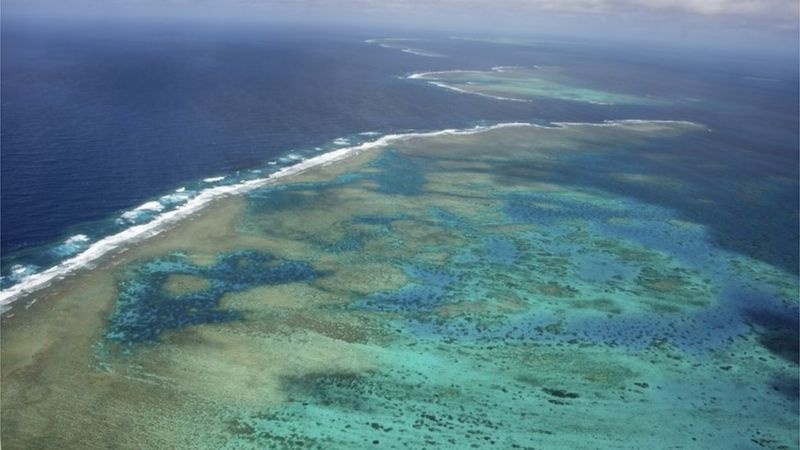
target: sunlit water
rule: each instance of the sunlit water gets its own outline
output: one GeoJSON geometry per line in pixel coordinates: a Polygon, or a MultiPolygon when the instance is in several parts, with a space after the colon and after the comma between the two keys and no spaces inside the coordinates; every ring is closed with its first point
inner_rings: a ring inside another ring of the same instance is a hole
{"type": "MultiPolygon", "coordinates": [[[[3,444],[9,448],[430,448],[787,448],[797,447],[798,283],[796,265],[797,170],[791,110],[737,102],[756,91],[780,105],[778,90],[744,84],[723,87],[714,99],[686,100],[697,85],[657,97],[671,100],[612,111],[645,120],[546,124],[532,113],[529,123],[400,139],[214,205],[158,236],[50,288],[19,300],[3,318],[3,444]],[[707,113],[723,103],[721,91],[739,93],[718,116],[707,113]]],[[[560,110],[554,122],[584,122],[591,108],[618,108],[559,97],[543,105],[560,110]]],[[[601,88],[598,83],[585,87],[598,96],[643,95],[646,90],[601,88]]],[[[515,103],[425,86],[431,92],[480,102],[515,103]]],[[[452,55],[456,43],[437,44],[429,51],[452,55]]],[[[392,46],[381,51],[401,53],[404,46],[392,46]]]]}

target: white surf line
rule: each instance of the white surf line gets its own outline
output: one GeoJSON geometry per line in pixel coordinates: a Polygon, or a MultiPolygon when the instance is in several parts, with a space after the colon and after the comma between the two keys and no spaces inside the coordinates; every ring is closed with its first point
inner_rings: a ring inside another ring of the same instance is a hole
{"type": "Polygon", "coordinates": [[[380,38],[376,39],[368,39],[363,42],[373,45],[377,45],[383,48],[391,49],[419,56],[438,58],[446,57],[445,55],[432,51],[401,45],[401,43],[408,42],[415,42],[422,41],[422,39],[408,38],[380,38]]]}
{"type": "Polygon", "coordinates": [[[85,250],[77,255],[41,272],[31,275],[20,282],[0,292],[0,306],[5,311],[7,305],[31,293],[48,286],[53,282],[63,278],[124,246],[139,242],[157,235],[173,226],[183,219],[201,210],[216,200],[238,194],[245,193],[276,182],[286,177],[306,171],[314,167],[331,163],[370,149],[381,147],[391,143],[418,137],[426,137],[446,135],[470,134],[503,127],[533,125],[524,123],[505,123],[491,126],[483,126],[467,129],[448,129],[439,131],[386,135],[375,140],[358,145],[339,149],[305,160],[284,168],[267,177],[245,181],[235,184],[205,189],[179,207],[159,215],[149,222],[132,226],[118,233],[104,238],[92,244],[85,250]]]}
{"type": "Polygon", "coordinates": [[[497,96],[474,91],[470,91],[455,87],[447,84],[443,82],[435,81],[427,81],[428,83],[438,87],[455,91],[461,93],[470,94],[494,99],[499,100],[507,101],[526,102],[533,102],[529,99],[523,99],[508,97],[497,96]]]}
{"type": "Polygon", "coordinates": [[[89,241],[90,238],[87,235],[83,234],[77,234],[73,236],[72,236],[63,243],[68,244],[75,244],[89,241]]]}
{"type": "Polygon", "coordinates": [[[277,182],[284,178],[301,173],[318,166],[323,166],[370,149],[383,147],[396,142],[417,138],[450,135],[467,135],[511,127],[564,128],[575,126],[618,126],[626,124],[641,124],[656,123],[688,125],[702,127],[702,125],[687,121],[653,120],[618,120],[599,123],[569,122],[552,123],[555,127],[526,122],[509,122],[463,129],[447,129],[429,132],[415,132],[385,135],[377,139],[354,146],[339,149],[301,161],[294,165],[283,168],[267,177],[244,181],[236,184],[212,187],[202,191],[181,206],[157,216],[150,222],[130,227],[118,233],[104,238],[92,244],[83,252],[44,271],[31,275],[20,282],[0,292],[0,308],[5,313],[11,303],[31,293],[46,287],[82,268],[89,267],[100,258],[118,250],[122,251],[122,246],[138,243],[169,229],[185,218],[203,209],[216,200],[251,191],[277,182]]]}
{"type": "Polygon", "coordinates": [[[411,54],[415,55],[429,57],[440,58],[445,56],[434,52],[423,50],[412,48],[400,48],[400,51],[411,54]]]}
{"type": "MultiPolygon", "coordinates": [[[[522,70],[533,71],[542,68],[538,65],[534,65],[529,68],[518,66],[496,66],[492,67],[488,70],[459,69],[439,71],[419,72],[413,73],[406,78],[412,79],[421,79],[436,78],[436,75],[458,73],[467,73],[484,74],[491,72],[503,73],[512,70],[517,70],[524,71],[522,70]]],[[[439,81],[438,79],[433,81],[439,81]]]]}
{"type": "Polygon", "coordinates": [[[473,91],[462,89],[448,84],[444,81],[435,79],[435,75],[449,73],[486,73],[485,71],[469,70],[452,70],[450,71],[428,72],[415,73],[405,77],[408,79],[417,79],[425,81],[430,84],[438,87],[454,91],[461,93],[475,95],[504,101],[527,102],[531,102],[534,100],[499,96],[473,91]],[[434,76],[433,80],[428,78],[434,76]]]}
{"type": "MultiPolygon", "coordinates": [[[[524,68],[520,66],[495,66],[490,69],[495,72],[502,73],[513,70],[524,70],[524,68]]],[[[538,68],[538,66],[534,65],[533,68],[538,68]]]]}
{"type": "Polygon", "coordinates": [[[429,77],[436,77],[436,75],[444,74],[459,73],[479,73],[477,74],[485,73],[485,71],[477,70],[446,70],[444,71],[418,72],[410,74],[405,78],[412,79],[419,79],[428,80],[429,77]]]}

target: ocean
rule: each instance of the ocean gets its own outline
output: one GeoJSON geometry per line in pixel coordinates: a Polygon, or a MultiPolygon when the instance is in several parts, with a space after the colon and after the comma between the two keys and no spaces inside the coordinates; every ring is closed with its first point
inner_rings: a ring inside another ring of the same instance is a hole
{"type": "Polygon", "coordinates": [[[123,213],[194,181],[266,166],[268,162],[296,149],[317,147],[357,132],[449,127],[480,118],[504,119],[514,115],[499,107],[488,109],[467,98],[455,116],[447,103],[435,100],[442,96],[392,78],[413,55],[393,55],[353,37],[307,35],[306,30],[217,34],[208,30],[155,28],[143,38],[140,30],[19,30],[9,26],[3,28],[3,121],[2,226],[3,274],[8,277],[11,265],[19,264],[45,267],[59,258],[51,251],[74,235],[86,235],[92,240],[121,228],[114,221],[123,213]]]}
{"type": "Polygon", "coordinates": [[[797,448],[798,406],[798,79],[797,56],[517,37],[455,36],[363,30],[122,24],[39,28],[23,23],[2,24],[2,292],[2,436],[8,448],[465,448],[797,448]]]}
{"type": "MultiPolygon", "coordinates": [[[[251,169],[276,169],[267,163],[298,150],[310,150],[362,132],[389,133],[471,126],[477,123],[523,120],[556,121],[593,121],[626,118],[679,118],[698,121],[724,131],[727,142],[701,151],[726,153],[726,159],[744,158],[741,164],[731,161],[732,177],[759,170],[777,170],[789,177],[796,175],[796,116],[797,76],[790,61],[780,62],[727,55],[682,52],[672,49],[651,53],[640,49],[618,50],[614,46],[550,41],[501,45],[491,41],[437,36],[425,41],[405,41],[434,50],[435,57],[404,52],[403,41],[371,42],[376,34],[274,27],[230,29],[195,26],[136,25],[39,27],[13,23],[4,24],[2,78],[2,283],[5,288],[82,251],[92,243],[176,205],[181,198],[151,203],[179,188],[203,189],[205,179],[237,177],[251,169]],[[530,103],[492,101],[454,93],[404,78],[419,71],[484,70],[501,65],[561,67],[570,77],[608,89],[669,98],[677,103],[656,108],[645,105],[595,105],[542,98],[530,103]]],[[[753,250],[792,269],[797,258],[780,251],[787,237],[776,230],[766,232],[767,245],[753,250]]],[[[793,217],[776,217],[766,227],[792,229],[793,217]]],[[[765,216],[731,203],[731,214],[765,216]]],[[[681,199],[664,199],[672,206],[681,199]]],[[[787,201],[797,194],[785,191],[787,201]]]]}

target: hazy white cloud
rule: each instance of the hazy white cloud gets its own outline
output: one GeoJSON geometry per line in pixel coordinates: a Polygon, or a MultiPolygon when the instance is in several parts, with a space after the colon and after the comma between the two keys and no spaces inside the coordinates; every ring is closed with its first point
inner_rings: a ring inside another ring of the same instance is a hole
{"type": "Polygon", "coordinates": [[[670,12],[701,15],[739,15],[798,19],[798,0],[792,0],[5,0],[5,6],[26,4],[75,5],[103,5],[111,7],[137,6],[151,8],[195,7],[199,8],[212,7],[218,9],[258,9],[274,7],[286,8],[297,7],[342,8],[358,7],[370,10],[395,10],[418,11],[468,8],[499,11],[532,13],[539,12],[548,12],[574,14],[588,14],[670,12]]]}
{"type": "MultiPolygon", "coordinates": [[[[752,15],[781,17],[787,14],[796,17],[799,3],[795,0],[593,0],[586,1],[580,0],[566,0],[558,3],[564,7],[570,8],[570,4],[590,4],[599,11],[618,11],[633,10],[670,11],[704,15],[752,15]]],[[[535,0],[525,3],[535,3],[535,0]]]]}
{"type": "MultiPolygon", "coordinates": [[[[670,12],[709,16],[719,15],[738,16],[748,16],[764,18],[778,18],[796,21],[798,16],[798,0],[792,0],[356,0],[352,2],[370,8],[408,10],[427,10],[465,8],[488,9],[498,11],[534,13],[539,12],[578,14],[638,14],[652,12],[670,12]]],[[[342,3],[328,0],[300,0],[301,3],[321,5],[342,3]]]]}
{"type": "Polygon", "coordinates": [[[478,25],[500,18],[509,22],[539,21],[551,17],[586,19],[598,22],[622,19],[632,23],[641,18],[644,22],[658,20],[678,23],[683,19],[719,20],[782,29],[798,29],[798,0],[3,0],[4,13],[12,13],[16,10],[37,10],[47,12],[81,13],[94,11],[98,14],[188,16],[197,15],[252,18],[286,16],[299,18],[328,19],[365,17],[370,19],[378,17],[390,21],[435,19],[444,25],[449,20],[478,25]]]}

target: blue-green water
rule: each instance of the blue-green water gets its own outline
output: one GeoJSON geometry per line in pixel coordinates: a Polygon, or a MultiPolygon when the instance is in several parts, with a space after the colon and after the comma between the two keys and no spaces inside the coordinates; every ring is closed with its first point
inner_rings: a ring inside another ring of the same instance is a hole
{"type": "MultiPolygon", "coordinates": [[[[640,112],[639,119],[676,119],[508,126],[398,140],[218,204],[151,241],[135,246],[111,264],[79,275],[32,300],[27,298],[3,318],[3,440],[11,448],[344,448],[796,448],[798,420],[797,175],[796,128],[786,127],[788,110],[749,103],[707,114],[723,102],[721,91],[740,93],[727,101],[734,103],[759,89],[726,86],[711,100],[618,107],[613,114],[640,112]]],[[[577,112],[574,100],[549,100],[548,106],[577,112]]],[[[456,43],[430,49],[446,56],[456,43]]]]}

